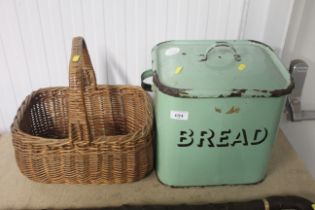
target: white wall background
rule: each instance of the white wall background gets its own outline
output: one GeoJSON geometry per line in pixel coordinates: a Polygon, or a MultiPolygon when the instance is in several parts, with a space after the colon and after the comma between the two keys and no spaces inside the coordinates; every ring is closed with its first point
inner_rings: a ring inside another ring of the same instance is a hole
{"type": "MultiPolygon", "coordinates": [[[[290,61],[294,59],[303,59],[308,63],[309,67],[302,96],[302,109],[315,111],[315,96],[314,92],[315,88],[315,38],[315,0],[300,0],[295,2],[295,4],[291,19],[288,35],[285,45],[283,56],[283,60],[286,65],[289,66],[290,61]]],[[[302,158],[312,174],[315,179],[315,166],[314,162],[315,158],[315,121],[291,122],[284,120],[281,127],[285,133],[287,137],[298,153],[302,158]]]]}
{"type": "Polygon", "coordinates": [[[0,0],[0,132],[8,131],[17,109],[23,99],[32,91],[41,87],[56,86],[66,86],[68,77],[68,63],[71,45],[71,37],[80,35],[84,36],[87,42],[99,83],[122,84],[126,83],[140,85],[140,73],[150,66],[150,49],[159,42],[167,40],[179,39],[254,39],[265,42],[281,52],[285,38],[292,7],[293,0],[266,0],[262,1],[254,0],[80,0],[0,0]]]}

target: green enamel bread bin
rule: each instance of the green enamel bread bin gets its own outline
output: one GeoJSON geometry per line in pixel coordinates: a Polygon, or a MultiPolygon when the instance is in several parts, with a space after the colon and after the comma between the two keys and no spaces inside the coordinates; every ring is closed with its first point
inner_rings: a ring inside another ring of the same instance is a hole
{"type": "Polygon", "coordinates": [[[231,41],[199,41],[169,41],[158,44],[152,49],[152,69],[142,73],[142,86],[146,91],[154,90],[157,147],[156,152],[156,172],[159,179],[162,183],[173,186],[197,186],[258,183],[266,176],[266,171],[272,147],[276,137],[280,118],[287,95],[291,92],[294,86],[289,73],[269,46],[259,42],[243,40],[231,41]],[[153,85],[143,82],[147,77],[153,77],[153,85]]]}

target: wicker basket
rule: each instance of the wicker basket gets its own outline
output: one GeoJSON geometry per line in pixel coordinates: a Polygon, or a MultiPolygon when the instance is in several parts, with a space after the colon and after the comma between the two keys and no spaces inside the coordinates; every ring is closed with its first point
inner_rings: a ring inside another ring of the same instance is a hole
{"type": "Polygon", "coordinates": [[[130,86],[115,86],[107,85],[97,86],[94,72],[85,43],[83,38],[77,37],[73,39],[72,54],[70,63],[69,88],[63,87],[39,89],[26,98],[18,111],[11,128],[13,137],[13,142],[17,164],[22,173],[31,180],[44,183],[87,183],[106,184],[132,182],[142,178],[151,171],[153,166],[152,147],[152,133],[153,115],[152,106],[149,96],[141,88],[130,86]]]}

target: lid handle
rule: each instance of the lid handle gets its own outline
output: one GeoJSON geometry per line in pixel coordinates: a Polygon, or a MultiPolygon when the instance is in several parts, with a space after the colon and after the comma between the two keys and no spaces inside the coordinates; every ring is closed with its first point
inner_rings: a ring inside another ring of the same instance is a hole
{"type": "Polygon", "coordinates": [[[205,55],[204,53],[204,57],[199,61],[206,61],[208,60],[208,56],[210,52],[216,48],[221,47],[226,47],[230,49],[233,53],[233,56],[236,62],[237,62],[241,61],[241,57],[238,53],[234,46],[229,43],[225,42],[217,42],[216,44],[212,46],[207,49],[205,55]]]}

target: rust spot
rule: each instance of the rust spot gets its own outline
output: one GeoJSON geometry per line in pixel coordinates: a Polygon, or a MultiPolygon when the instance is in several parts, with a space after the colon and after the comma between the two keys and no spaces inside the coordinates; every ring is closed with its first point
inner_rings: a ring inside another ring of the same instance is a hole
{"type": "Polygon", "coordinates": [[[289,86],[287,88],[283,89],[278,89],[270,91],[271,97],[277,97],[289,94],[291,93],[294,87],[295,86],[292,78],[291,77],[291,82],[289,86]]]}
{"type": "MultiPolygon", "coordinates": [[[[292,78],[291,76],[291,81],[289,86],[288,87],[283,89],[267,90],[261,89],[263,90],[259,89],[253,89],[254,91],[264,93],[270,93],[270,97],[278,97],[289,94],[291,93],[295,86],[292,78]]],[[[268,97],[265,95],[256,95],[257,98],[258,97],[268,97]]],[[[255,96],[251,96],[254,97],[255,97],[255,96]]]]}
{"type": "Polygon", "coordinates": [[[232,91],[230,95],[226,96],[227,97],[240,97],[248,90],[246,89],[232,89],[232,91]]]}
{"type": "MultiPolygon", "coordinates": [[[[154,70],[153,79],[154,84],[157,86],[160,91],[167,94],[175,97],[190,98],[202,98],[202,95],[201,97],[195,96],[191,96],[186,92],[192,89],[176,88],[170,87],[161,83],[156,72],[156,70],[154,70]]],[[[287,88],[283,89],[271,90],[271,91],[263,89],[252,89],[258,93],[255,95],[251,95],[247,97],[251,97],[255,98],[260,97],[277,97],[289,94],[293,90],[294,86],[294,83],[291,77],[291,82],[290,84],[287,88]],[[263,94],[258,94],[260,93],[265,93],[263,94]]],[[[246,93],[247,89],[232,89],[230,94],[229,95],[225,95],[221,94],[216,97],[220,98],[237,97],[241,97],[246,93]]],[[[236,109],[237,113],[239,110],[236,109]]],[[[208,96],[211,97],[215,97],[213,96],[208,96]]]]}
{"type": "Polygon", "coordinates": [[[227,114],[239,113],[240,109],[241,108],[237,107],[232,106],[226,113],[227,114]]]}
{"type": "Polygon", "coordinates": [[[190,89],[185,89],[173,88],[165,85],[161,83],[158,77],[156,72],[154,72],[153,77],[153,81],[156,86],[157,86],[160,91],[169,95],[177,97],[189,97],[188,93],[186,91],[190,89]]]}
{"type": "Polygon", "coordinates": [[[223,111],[219,108],[215,107],[214,110],[215,108],[215,112],[221,113],[223,111]]]}
{"type": "Polygon", "coordinates": [[[237,92],[233,92],[228,96],[226,97],[240,97],[242,94],[243,93],[237,92]]]}
{"type": "Polygon", "coordinates": [[[239,92],[243,94],[244,93],[248,90],[246,89],[232,89],[233,92],[239,92]]]}
{"type": "Polygon", "coordinates": [[[269,90],[259,89],[252,89],[257,92],[267,93],[268,91],[269,90]]]}

